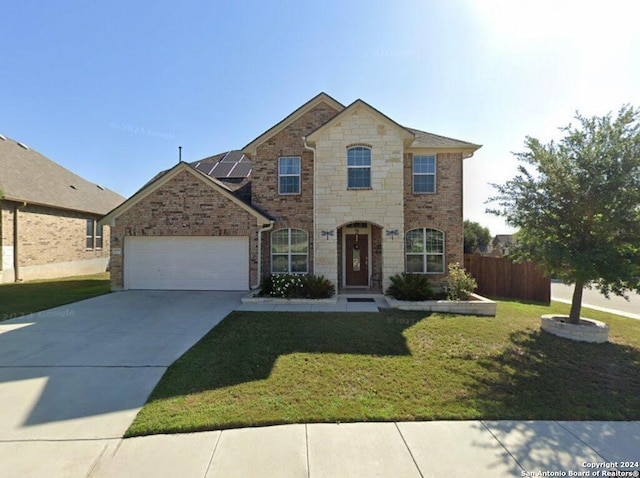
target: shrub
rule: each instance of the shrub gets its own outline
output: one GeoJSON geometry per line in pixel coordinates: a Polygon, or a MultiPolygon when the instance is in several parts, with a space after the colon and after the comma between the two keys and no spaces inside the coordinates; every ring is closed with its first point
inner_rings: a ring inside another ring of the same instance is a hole
{"type": "Polygon", "coordinates": [[[447,292],[447,296],[448,300],[468,300],[472,292],[477,288],[477,281],[457,263],[451,263],[448,267],[447,292]]]}
{"type": "Polygon", "coordinates": [[[335,292],[335,288],[334,284],[323,276],[315,276],[310,274],[303,277],[303,285],[304,297],[311,299],[316,299],[329,298],[333,296],[335,292]]]}
{"type": "Polygon", "coordinates": [[[424,275],[418,274],[412,274],[402,273],[389,277],[392,284],[385,292],[398,300],[418,301],[425,300],[430,300],[436,297],[428,279],[424,275]]]}
{"type": "Polygon", "coordinates": [[[334,284],[323,276],[315,276],[311,274],[304,275],[286,274],[273,274],[263,278],[260,295],[265,296],[283,298],[299,298],[318,299],[331,297],[335,292],[335,288],[334,284]]]}
{"type": "Polygon", "coordinates": [[[271,275],[272,289],[269,295],[273,297],[288,298],[294,298],[303,297],[303,281],[302,276],[291,274],[275,274],[271,275]]]}

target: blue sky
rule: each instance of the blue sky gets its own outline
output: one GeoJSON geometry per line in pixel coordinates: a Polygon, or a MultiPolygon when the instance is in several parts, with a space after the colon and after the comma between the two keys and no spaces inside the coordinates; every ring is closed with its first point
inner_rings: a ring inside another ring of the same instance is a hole
{"type": "Polygon", "coordinates": [[[140,2],[106,1],[2,1],[0,88],[3,97],[0,112],[0,133],[25,143],[79,175],[129,196],[159,171],[177,163],[177,146],[183,146],[183,159],[191,161],[243,146],[322,90],[346,105],[361,98],[404,125],[485,145],[465,165],[465,217],[489,226],[493,234],[510,232],[501,219],[485,214],[485,201],[493,192],[489,182],[503,182],[515,174],[516,162],[510,151],[520,151],[526,134],[547,141],[558,135],[557,128],[570,122],[576,110],[588,115],[616,112],[624,102],[640,106],[640,32],[636,22],[640,14],[638,2],[610,0],[606,2],[483,0],[418,1],[320,2],[166,1],[140,2]]]}

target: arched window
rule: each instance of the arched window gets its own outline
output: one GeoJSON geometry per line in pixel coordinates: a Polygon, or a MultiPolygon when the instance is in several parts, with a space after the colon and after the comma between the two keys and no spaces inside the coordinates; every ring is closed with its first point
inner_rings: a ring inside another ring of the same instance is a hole
{"type": "Polygon", "coordinates": [[[444,233],[438,230],[429,228],[420,228],[407,231],[405,237],[406,273],[444,273],[444,233]]]}
{"type": "Polygon", "coordinates": [[[363,146],[354,146],[347,150],[348,189],[367,189],[371,188],[371,149],[363,146]]]}
{"type": "Polygon", "coordinates": [[[282,229],[271,233],[271,272],[275,274],[282,273],[308,273],[308,236],[307,232],[297,229],[282,229]]]}

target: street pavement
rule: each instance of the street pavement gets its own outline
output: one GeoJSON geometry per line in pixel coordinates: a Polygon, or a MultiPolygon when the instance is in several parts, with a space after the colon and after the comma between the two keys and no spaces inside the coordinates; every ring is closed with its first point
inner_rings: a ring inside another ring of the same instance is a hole
{"type": "MultiPolygon", "coordinates": [[[[640,294],[632,293],[628,294],[630,300],[628,301],[622,297],[611,295],[609,299],[595,289],[584,288],[583,293],[583,299],[582,303],[583,307],[587,307],[636,319],[640,319],[640,294]]],[[[551,287],[551,294],[552,300],[554,300],[566,303],[571,303],[574,287],[573,285],[567,285],[556,282],[552,282],[551,287]]]]}
{"type": "Polygon", "coordinates": [[[325,424],[303,424],[121,439],[123,435],[168,366],[240,304],[241,293],[130,291],[106,295],[0,323],[0,478],[37,477],[181,477],[388,477],[492,477],[539,476],[538,472],[566,473],[547,476],[608,476],[600,473],[613,467],[640,469],[640,422],[560,422],[486,421],[325,424]]]}

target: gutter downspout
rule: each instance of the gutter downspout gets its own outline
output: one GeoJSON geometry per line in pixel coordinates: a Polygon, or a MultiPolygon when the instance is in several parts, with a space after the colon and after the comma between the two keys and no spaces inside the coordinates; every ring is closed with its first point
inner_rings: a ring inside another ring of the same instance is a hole
{"type": "Polygon", "coordinates": [[[14,282],[21,282],[22,280],[20,275],[19,256],[19,209],[22,207],[26,207],[27,203],[23,202],[22,204],[16,203],[14,210],[14,225],[13,246],[13,254],[14,276],[14,282]]]}
{"type": "Polygon", "coordinates": [[[275,221],[271,220],[269,226],[261,228],[258,232],[258,264],[257,277],[258,283],[251,286],[252,290],[260,287],[261,282],[262,270],[262,233],[267,232],[273,229],[275,221]]]}
{"type": "Polygon", "coordinates": [[[316,149],[312,147],[308,146],[306,136],[302,136],[304,149],[312,151],[313,155],[313,274],[316,274],[316,235],[317,237],[316,230],[316,180],[317,176],[316,167],[316,149]]]}

